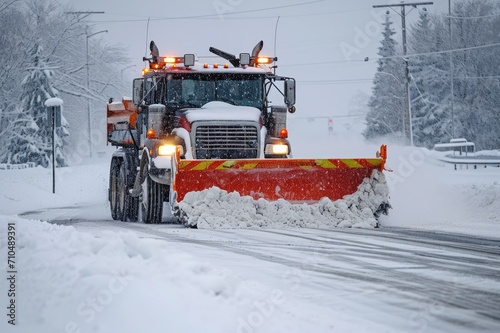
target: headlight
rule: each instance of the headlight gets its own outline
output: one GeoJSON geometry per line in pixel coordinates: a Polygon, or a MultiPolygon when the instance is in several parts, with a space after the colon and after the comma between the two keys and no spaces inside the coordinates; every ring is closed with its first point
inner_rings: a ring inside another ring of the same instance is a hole
{"type": "Polygon", "coordinates": [[[288,145],[284,144],[267,144],[265,148],[265,154],[272,155],[287,155],[288,153],[288,145]]]}
{"type": "MultiPolygon", "coordinates": [[[[163,156],[171,156],[175,154],[177,147],[179,147],[179,146],[171,144],[163,144],[158,147],[158,155],[163,156]]],[[[182,154],[182,148],[180,148],[181,150],[181,156],[182,154]]]]}

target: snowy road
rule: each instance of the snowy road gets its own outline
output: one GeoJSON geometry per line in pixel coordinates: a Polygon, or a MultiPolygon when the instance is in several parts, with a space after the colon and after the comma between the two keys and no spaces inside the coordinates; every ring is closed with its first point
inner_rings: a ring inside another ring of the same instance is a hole
{"type": "MultiPolygon", "coordinates": [[[[326,329],[335,327],[340,318],[358,313],[369,322],[376,323],[390,322],[390,326],[394,331],[417,332],[451,331],[455,332],[496,331],[500,330],[500,240],[454,234],[412,230],[399,228],[318,230],[314,229],[256,229],[204,230],[188,229],[174,224],[148,225],[107,220],[93,221],[59,219],[56,223],[74,226],[77,230],[87,232],[99,237],[105,231],[122,232],[129,231],[141,238],[161,240],[193,255],[203,262],[209,262],[251,282],[256,286],[263,283],[273,290],[279,289],[286,297],[285,309],[295,317],[323,323],[326,329]]],[[[347,327],[343,323],[342,328],[359,329],[359,326],[347,327]]]]}
{"type": "MultiPolygon", "coordinates": [[[[108,160],[59,171],[58,194],[51,195],[50,170],[41,169],[0,171],[0,181],[3,187],[0,197],[0,255],[4,256],[0,268],[8,262],[4,235],[8,224],[15,224],[19,244],[16,260],[19,269],[17,301],[19,326],[17,332],[181,332],[293,333],[314,332],[500,332],[500,189],[498,169],[473,170],[457,173],[426,163],[409,175],[400,170],[397,160],[411,161],[411,150],[393,162],[391,201],[394,207],[380,229],[316,228],[292,228],[188,229],[174,224],[150,225],[110,220],[108,202],[108,160]]],[[[0,303],[5,304],[7,292],[0,283],[0,303]]],[[[0,321],[0,331],[10,331],[5,321],[0,321]]]]}

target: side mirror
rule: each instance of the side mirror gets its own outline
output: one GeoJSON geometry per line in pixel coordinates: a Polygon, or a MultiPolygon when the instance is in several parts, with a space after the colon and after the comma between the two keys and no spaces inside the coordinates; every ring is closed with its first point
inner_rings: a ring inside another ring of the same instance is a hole
{"type": "Polygon", "coordinates": [[[295,104],[296,100],[296,84],[295,79],[289,78],[287,78],[284,83],[285,89],[285,104],[290,108],[295,104]]]}
{"type": "Polygon", "coordinates": [[[134,105],[139,105],[142,100],[143,80],[142,78],[138,78],[133,80],[133,101],[134,105]]]}

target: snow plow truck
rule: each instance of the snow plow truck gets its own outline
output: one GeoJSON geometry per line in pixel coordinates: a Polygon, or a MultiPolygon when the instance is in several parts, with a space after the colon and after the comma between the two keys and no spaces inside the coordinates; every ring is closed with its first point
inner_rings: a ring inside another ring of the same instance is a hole
{"type": "MultiPolygon", "coordinates": [[[[325,197],[333,201],[355,192],[360,184],[375,171],[383,171],[386,158],[386,147],[382,146],[376,157],[347,159],[293,159],[286,124],[287,112],[295,113],[296,83],[293,78],[276,75],[275,63],[277,58],[259,56],[264,42],[259,42],[250,53],[241,53],[237,56],[212,47],[208,50],[223,59],[223,63],[201,63],[193,53],[180,56],[160,56],[157,46],[152,40],[150,44],[151,57],[142,59],[149,65],[142,70],[142,77],[133,80],[132,98],[123,98],[121,102],[110,100],[107,104],[107,141],[117,147],[111,158],[109,181],[109,201],[112,218],[116,220],[161,223],[164,207],[168,207],[178,222],[185,223],[189,218],[179,205],[188,193],[217,187],[228,192],[236,191],[243,196],[274,201],[283,199],[293,203],[315,203],[325,197]],[[271,93],[279,96],[283,103],[274,105],[270,100],[271,93]]],[[[388,204],[383,202],[375,213],[386,212],[388,204]]]]}

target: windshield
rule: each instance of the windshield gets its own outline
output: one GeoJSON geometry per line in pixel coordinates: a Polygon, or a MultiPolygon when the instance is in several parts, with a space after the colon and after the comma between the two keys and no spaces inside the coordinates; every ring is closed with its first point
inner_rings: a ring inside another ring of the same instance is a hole
{"type": "Polygon", "coordinates": [[[212,73],[210,74],[174,74],[167,76],[167,94],[166,92],[167,103],[178,103],[184,106],[200,107],[209,102],[214,101],[221,101],[240,106],[250,106],[262,109],[263,105],[263,76],[259,75],[223,74],[212,73]]]}

